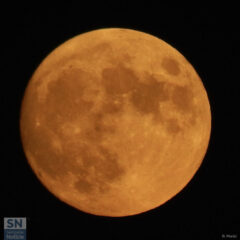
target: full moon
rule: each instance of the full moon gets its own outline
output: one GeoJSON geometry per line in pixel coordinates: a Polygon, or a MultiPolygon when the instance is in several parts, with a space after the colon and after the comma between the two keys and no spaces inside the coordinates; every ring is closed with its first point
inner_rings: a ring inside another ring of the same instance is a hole
{"type": "Polygon", "coordinates": [[[116,217],[133,215],[145,212],[160,206],[172,198],[184,188],[193,177],[203,161],[209,143],[211,128],[211,112],[207,93],[201,80],[194,68],[181,53],[164,41],[147,33],[129,29],[117,28],[107,28],[87,32],[72,38],[56,48],[44,59],[33,74],[25,91],[21,106],[20,129],[23,148],[29,164],[41,183],[60,200],[84,212],[96,215],[116,217]]]}

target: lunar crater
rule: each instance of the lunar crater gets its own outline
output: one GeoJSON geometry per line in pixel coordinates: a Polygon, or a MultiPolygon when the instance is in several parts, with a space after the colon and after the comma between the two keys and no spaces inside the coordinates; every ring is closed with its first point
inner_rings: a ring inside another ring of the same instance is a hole
{"type": "Polygon", "coordinates": [[[112,95],[117,95],[127,93],[132,90],[136,86],[136,82],[138,82],[138,78],[137,77],[132,70],[122,65],[118,65],[118,66],[110,68],[107,68],[103,69],[102,74],[102,79],[103,85],[107,94],[112,95]]]}
{"type": "Polygon", "coordinates": [[[193,110],[193,94],[191,90],[188,86],[175,86],[173,90],[172,100],[173,102],[180,111],[188,112],[193,110]]]}
{"type": "Polygon", "coordinates": [[[105,186],[104,188],[106,192],[106,186],[111,183],[121,179],[125,174],[125,169],[119,163],[119,158],[117,154],[111,150],[105,147],[98,145],[94,148],[89,145],[85,145],[80,151],[81,159],[81,167],[77,167],[81,170],[79,172],[84,171],[84,175],[79,175],[79,179],[75,185],[77,189],[82,192],[103,191],[103,183],[105,186]],[[84,187],[80,186],[84,185],[84,187]]]}
{"type": "Polygon", "coordinates": [[[165,69],[168,74],[176,76],[177,75],[179,75],[180,71],[179,63],[174,59],[173,58],[165,57],[164,59],[163,57],[162,64],[163,69],[165,69]]]}

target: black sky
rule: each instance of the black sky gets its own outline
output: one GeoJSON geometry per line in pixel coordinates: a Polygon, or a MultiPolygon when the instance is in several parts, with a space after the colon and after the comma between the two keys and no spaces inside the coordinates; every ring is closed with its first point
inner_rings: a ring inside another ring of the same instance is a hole
{"type": "Polygon", "coordinates": [[[240,220],[239,213],[239,163],[237,130],[238,126],[237,116],[239,107],[237,64],[238,60],[236,50],[238,44],[236,38],[238,34],[237,21],[238,17],[234,7],[203,7],[197,6],[189,8],[181,7],[166,7],[160,4],[140,3],[136,5],[123,1],[119,3],[113,1],[105,4],[92,2],[88,4],[43,5],[39,2],[29,5],[20,5],[10,4],[2,8],[2,47],[3,73],[1,81],[1,97],[3,105],[3,121],[2,128],[3,150],[1,162],[1,198],[0,203],[1,225],[4,217],[27,217],[28,239],[83,239],[220,239],[222,234],[237,234],[239,239],[240,220]],[[202,165],[196,175],[183,191],[164,205],[144,214],[123,218],[109,218],[93,216],[79,211],[61,202],[45,189],[36,178],[27,163],[21,146],[19,130],[19,115],[21,100],[27,83],[35,69],[51,50],[71,37],[83,32],[104,27],[126,27],[150,33],[164,40],[179,50],[192,64],[200,76],[208,93],[212,112],[212,132],[208,151],[202,165]]]}

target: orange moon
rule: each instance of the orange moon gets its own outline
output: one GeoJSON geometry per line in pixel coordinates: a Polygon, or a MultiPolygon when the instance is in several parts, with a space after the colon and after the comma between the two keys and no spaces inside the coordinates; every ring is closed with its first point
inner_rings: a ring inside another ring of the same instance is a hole
{"type": "Polygon", "coordinates": [[[118,217],[138,214],[156,208],[172,198],[186,186],[201,165],[208,147],[211,129],[211,112],[207,93],[200,78],[192,66],[180,52],[162,40],[149,34],[134,30],[118,28],[106,28],[92,31],[73,37],[52,51],[42,62],[35,71],[26,88],[21,107],[20,128],[22,142],[25,154],[32,169],[43,185],[60,200],[84,212],[96,215],[118,217]]]}

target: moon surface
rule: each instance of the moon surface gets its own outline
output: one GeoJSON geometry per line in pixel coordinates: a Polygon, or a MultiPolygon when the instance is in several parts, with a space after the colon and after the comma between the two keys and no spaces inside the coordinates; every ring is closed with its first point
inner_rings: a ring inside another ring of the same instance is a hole
{"type": "Polygon", "coordinates": [[[165,203],[182,190],[192,178],[200,166],[207,150],[211,129],[211,114],[209,101],[203,83],[191,64],[174,48],[160,39],[149,34],[134,30],[118,28],[105,28],[81,34],[67,41],[55,49],[46,57],[35,71],[26,88],[21,107],[20,128],[23,147],[30,166],[43,185],[60,200],[80,210],[94,215],[118,217],[138,214],[155,208],[165,203]]]}

